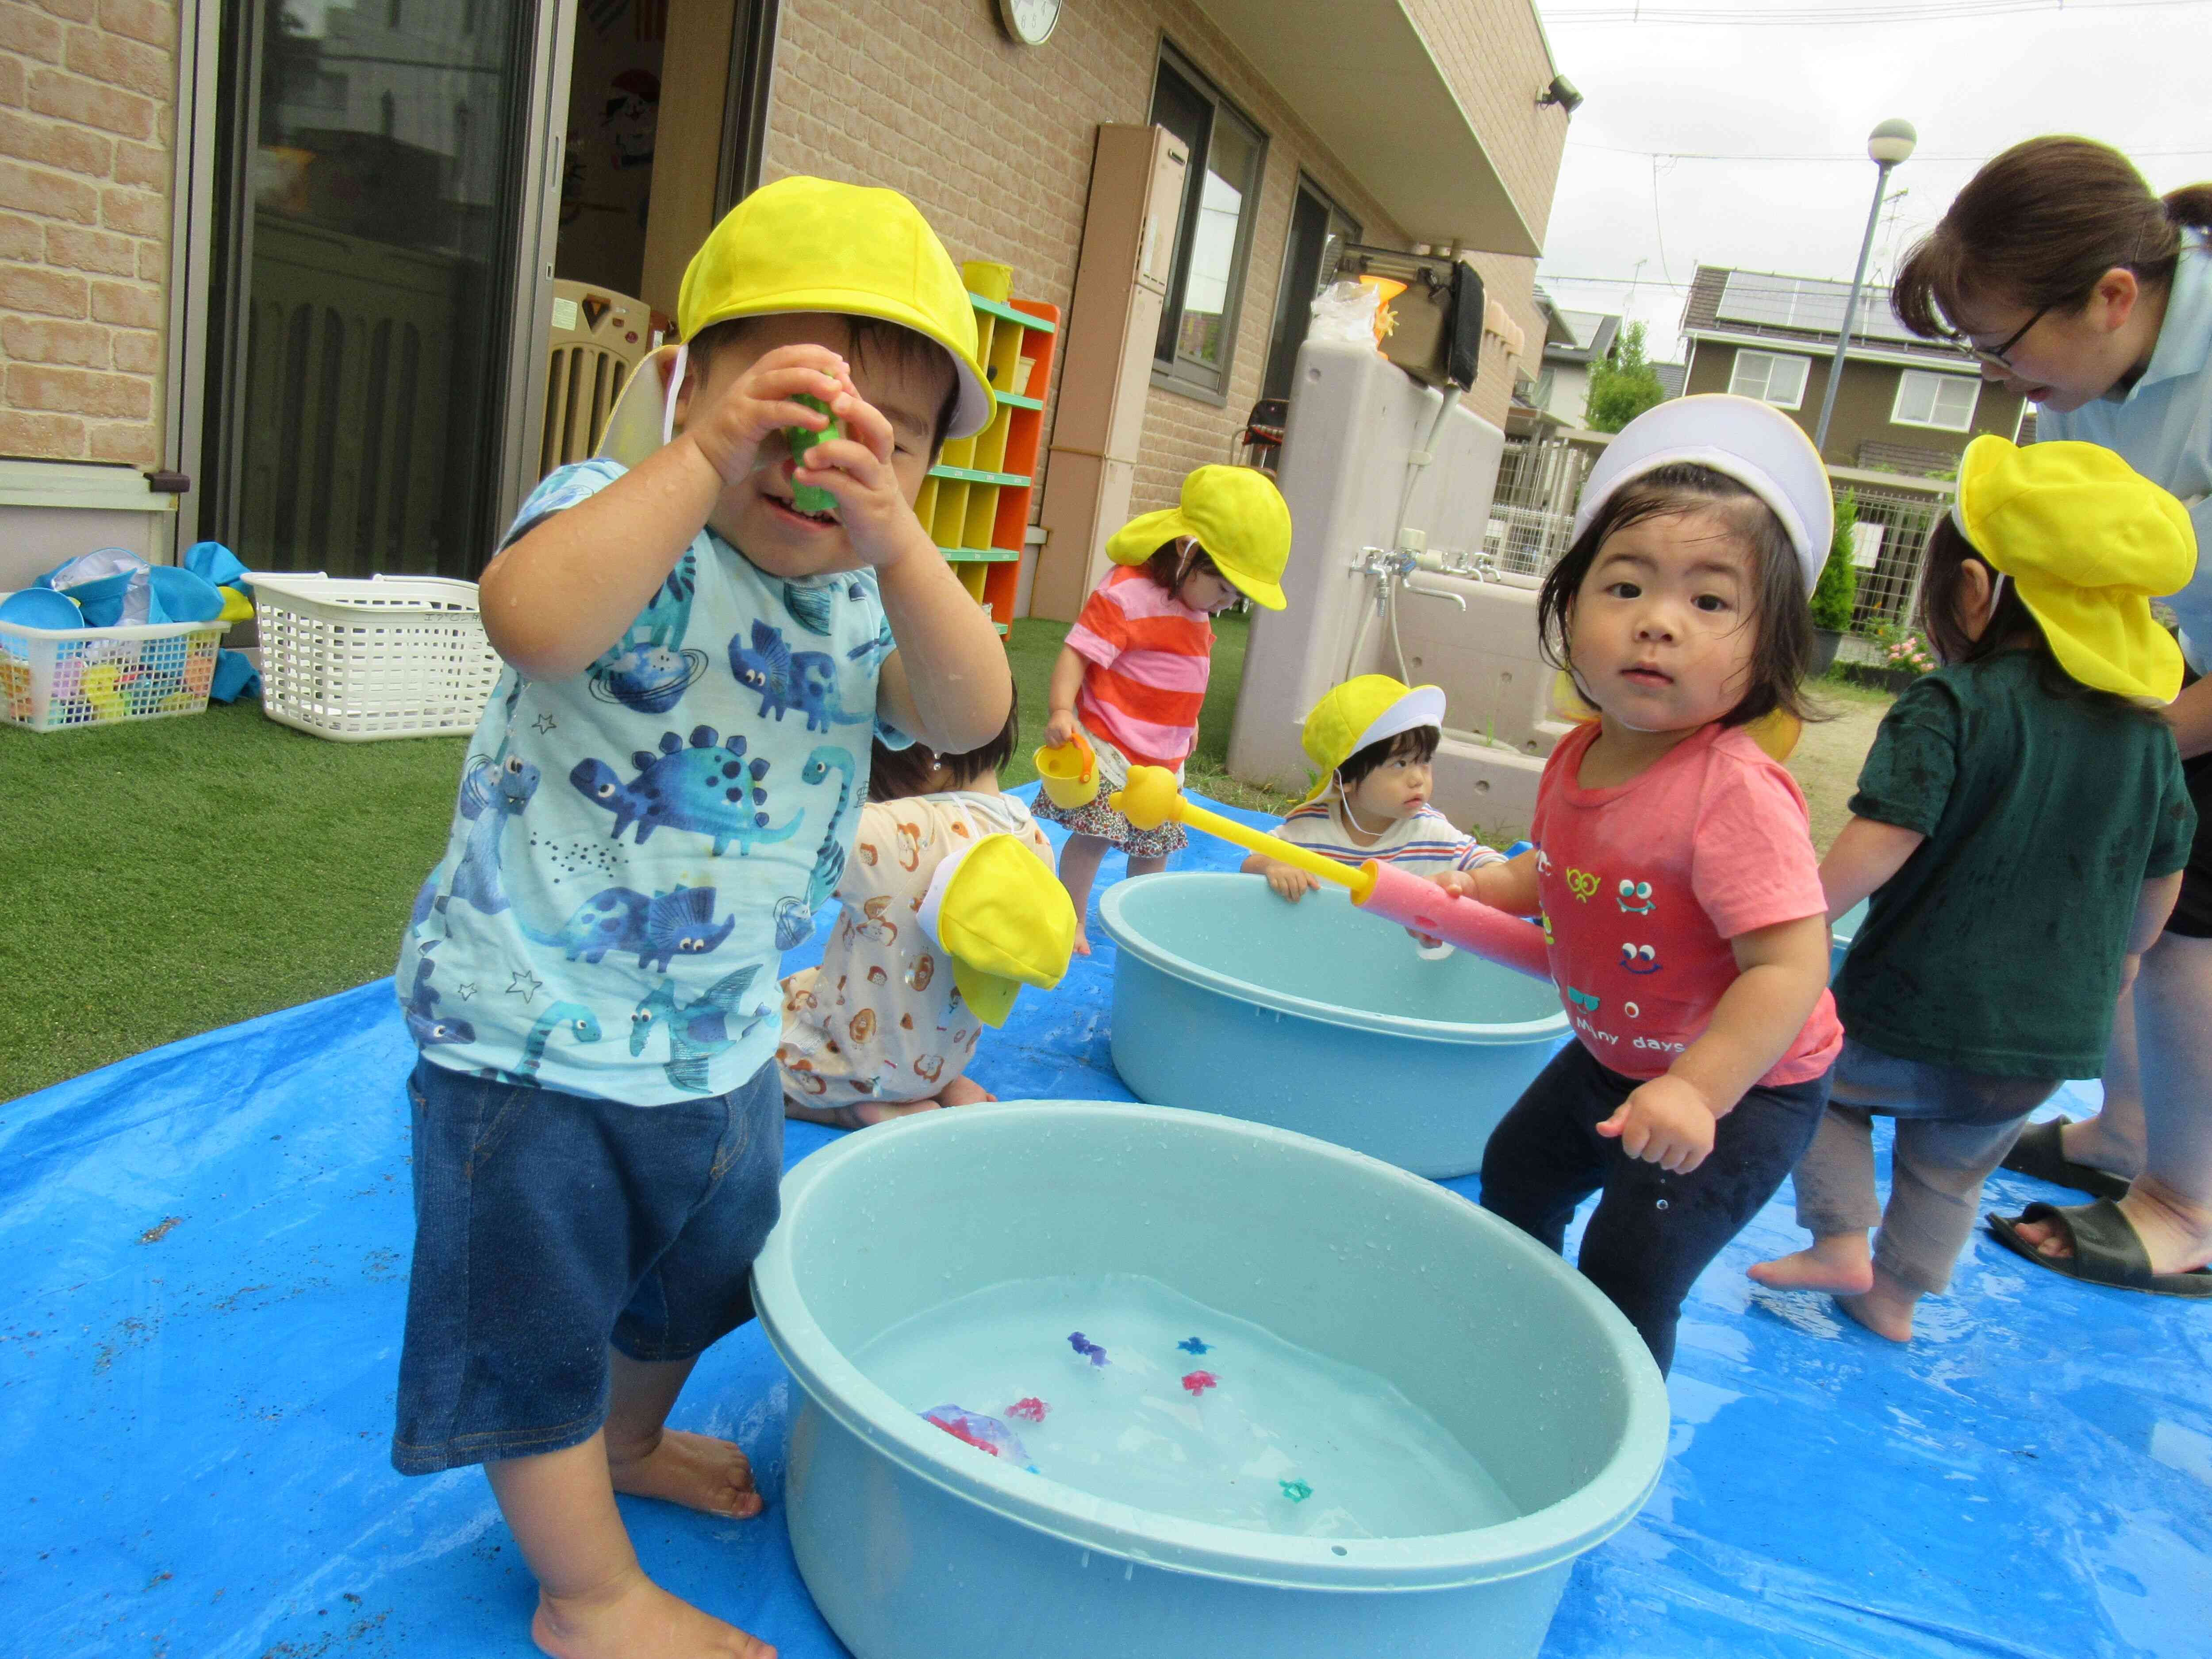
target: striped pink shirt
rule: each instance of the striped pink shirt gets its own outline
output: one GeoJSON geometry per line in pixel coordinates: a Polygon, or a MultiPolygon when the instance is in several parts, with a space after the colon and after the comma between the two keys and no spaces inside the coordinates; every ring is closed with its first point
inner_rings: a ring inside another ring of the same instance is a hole
{"type": "Polygon", "coordinates": [[[1065,642],[1089,662],[1075,709],[1084,727],[1110,742],[1133,763],[1176,769],[1194,747],[1210,672],[1210,653],[1214,639],[1210,617],[1160,587],[1139,567],[1116,568],[1090,597],[1065,642]]]}

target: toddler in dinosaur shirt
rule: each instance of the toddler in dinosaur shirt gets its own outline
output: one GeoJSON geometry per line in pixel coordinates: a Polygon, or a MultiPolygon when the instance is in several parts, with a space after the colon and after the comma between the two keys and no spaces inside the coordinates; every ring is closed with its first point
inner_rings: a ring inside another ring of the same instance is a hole
{"type": "Polygon", "coordinates": [[[541,1589],[532,1634],[544,1650],[573,1658],[768,1651],[750,1638],[658,1589],[639,1567],[612,1497],[622,1491],[735,1516],[760,1511],[749,1465],[734,1443],[663,1427],[697,1356],[751,1314],[747,1275],[776,1214],[783,1125],[778,959],[834,893],[866,798],[872,738],[960,752],[1002,729],[1012,681],[997,636],[917,521],[912,505],[941,443],[984,427],[993,415],[965,284],[920,214],[895,192],[787,177],[732,209],[690,263],[677,307],[682,340],[639,366],[596,459],[556,471],[529,496],[480,585],[485,633],[507,665],[470,748],[447,854],[418,896],[395,982],[420,1057],[410,1079],[417,1229],[392,1458],[408,1474],[480,1462],[541,1589]]]}

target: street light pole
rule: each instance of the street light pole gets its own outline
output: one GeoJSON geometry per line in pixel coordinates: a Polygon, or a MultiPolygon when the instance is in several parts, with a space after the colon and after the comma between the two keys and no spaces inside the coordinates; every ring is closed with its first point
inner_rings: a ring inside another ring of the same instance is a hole
{"type": "Polygon", "coordinates": [[[1877,183],[1844,316],[1837,349],[1831,365],[1814,436],[1815,448],[1823,452],[1841,380],[1866,270],[1885,197],[1887,179],[1892,169],[1911,155],[1917,140],[1914,127],[1904,120],[1893,118],[1879,124],[1869,137],[1868,153],[1878,167],[1877,183]]]}

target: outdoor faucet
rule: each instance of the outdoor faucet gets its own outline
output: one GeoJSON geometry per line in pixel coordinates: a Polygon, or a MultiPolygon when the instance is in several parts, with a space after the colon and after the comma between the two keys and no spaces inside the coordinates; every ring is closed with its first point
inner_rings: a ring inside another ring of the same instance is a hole
{"type": "Polygon", "coordinates": [[[1405,590],[1415,596],[1452,602],[1463,612],[1468,608],[1463,596],[1455,592],[1425,587],[1417,585],[1408,578],[1403,584],[1405,590]]]}

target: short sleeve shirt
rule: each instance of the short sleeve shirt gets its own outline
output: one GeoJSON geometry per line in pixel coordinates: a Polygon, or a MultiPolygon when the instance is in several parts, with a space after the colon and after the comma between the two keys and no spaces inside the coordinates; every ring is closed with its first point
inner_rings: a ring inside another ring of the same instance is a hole
{"type": "Polygon", "coordinates": [[[2038,657],[2011,653],[1929,674],[1906,688],[1883,720],[1849,807],[1855,815],[1917,832],[1928,838],[1875,895],[1836,981],[1839,1010],[1850,1036],[1885,1054],[1986,1073],[2057,1079],[2096,1076],[2103,1061],[2127,939],[2143,883],[2185,866],[2197,823],[2169,726],[2045,690],[2038,657]]]}
{"type": "Polygon", "coordinates": [[[866,1099],[896,1101],[926,1098],[963,1071],[981,1035],[981,1023],[959,994],[950,963],[919,926],[918,913],[938,867],[948,855],[988,835],[1016,835],[1050,867],[1051,848],[1026,806],[1017,797],[978,792],[950,792],[867,804],[836,895],[842,909],[819,967],[793,975],[784,985],[782,1042],[777,1054],[787,1093],[810,1104],[835,1108],[866,1099]]]}
{"type": "Polygon", "coordinates": [[[1208,682],[1214,635],[1209,617],[1161,588],[1139,568],[1116,568],[1090,597],[1064,641],[1088,663],[1075,708],[1079,720],[1087,730],[1109,740],[1132,762],[1176,770],[1194,747],[1208,682]]]}
{"type": "MultiPolygon", "coordinates": [[[[1718,1000],[1741,973],[1729,941],[1747,933],[1826,913],[1804,800],[1794,780],[1741,730],[1705,726],[1628,782],[1597,790],[1577,782],[1581,762],[1601,729],[1593,721],[1561,739],[1544,769],[1532,833],[1553,971],[1571,1024],[1588,1050],[1607,1067],[1636,1079],[1659,1076],[1705,1030],[1718,1000]]],[[[1841,1031],[1826,988],[1805,1024],[1762,1084],[1778,1085],[1809,1080],[1826,1071],[1841,1048],[1841,1031]]]]}
{"type": "Polygon", "coordinates": [[[1441,812],[1426,806],[1408,818],[1391,821],[1376,842],[1364,847],[1352,839],[1334,795],[1296,807],[1276,831],[1281,838],[1310,848],[1338,862],[1355,866],[1370,860],[1389,864],[1424,878],[1452,870],[1465,871],[1504,860],[1502,854],[1454,826],[1441,812]]]}
{"type": "MultiPolygon", "coordinates": [[[[872,571],[786,580],[762,571],[712,532],[702,531],[623,635],[580,676],[533,682],[507,668],[471,741],[446,854],[418,895],[395,980],[410,1030],[432,1064],[645,1106],[719,1094],[737,1088],[773,1058],[779,1034],[777,953],[806,937],[811,915],[837,889],[866,794],[879,664],[892,645],[872,571]]],[[[597,459],[556,471],[526,501],[507,540],[609,485],[623,469],[597,459]]]]}
{"type": "MultiPolygon", "coordinates": [[[[2212,545],[2212,250],[2192,236],[2182,252],[2154,353],[2142,375],[2122,394],[2091,401],[2073,412],[2047,411],[2038,416],[2040,438],[2094,442],[2116,451],[2137,471],[2188,504],[2201,548],[2212,545]]],[[[2212,559],[2200,559],[2193,580],[2166,601],[2179,617],[2192,660],[2200,670],[2212,663],[2212,559]]]]}

